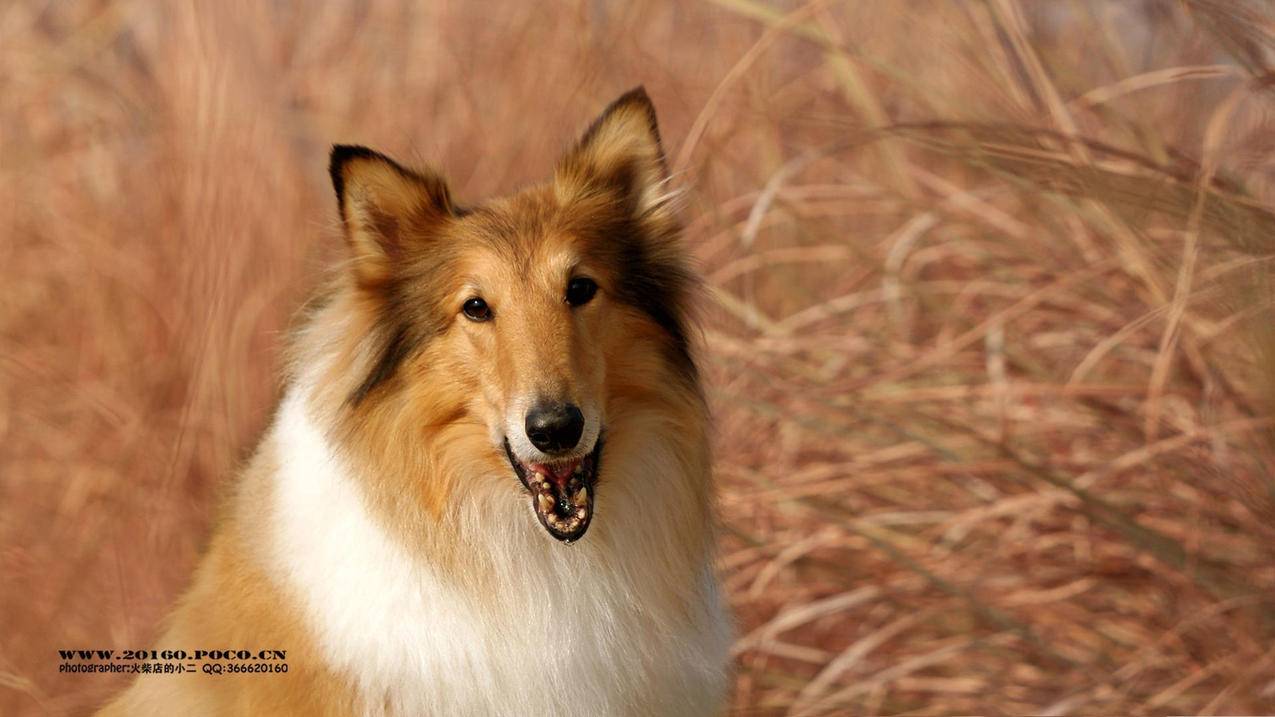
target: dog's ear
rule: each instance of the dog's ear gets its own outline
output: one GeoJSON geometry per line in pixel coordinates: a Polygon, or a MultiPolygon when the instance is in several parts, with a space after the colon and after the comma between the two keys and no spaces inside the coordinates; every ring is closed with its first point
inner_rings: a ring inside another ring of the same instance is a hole
{"type": "Polygon", "coordinates": [[[555,185],[559,196],[566,200],[603,195],[622,203],[635,219],[657,231],[672,227],[675,222],[672,200],[676,194],[669,190],[669,175],[660,141],[655,108],[642,86],[627,92],[610,104],[559,162],[555,175],[555,185]]]}
{"type": "Polygon", "coordinates": [[[391,276],[394,265],[401,259],[411,243],[419,240],[453,213],[449,191],[443,179],[432,172],[407,169],[384,155],[362,146],[336,145],[331,152],[329,169],[347,239],[353,253],[353,267],[359,282],[368,285],[381,284],[391,276]]]}

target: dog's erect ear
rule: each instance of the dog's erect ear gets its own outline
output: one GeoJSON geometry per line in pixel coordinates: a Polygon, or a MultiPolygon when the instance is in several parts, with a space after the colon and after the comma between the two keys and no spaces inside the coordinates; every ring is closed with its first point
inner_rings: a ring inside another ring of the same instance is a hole
{"type": "Polygon", "coordinates": [[[560,161],[555,176],[556,192],[565,200],[604,193],[625,204],[634,217],[656,230],[674,222],[668,171],[660,141],[655,109],[644,89],[639,86],[618,98],[596,119],[578,142],[560,161]]]}
{"type": "Polygon", "coordinates": [[[395,263],[400,260],[412,241],[416,241],[453,213],[449,192],[444,180],[431,172],[407,169],[382,154],[361,146],[337,145],[332,148],[329,168],[347,238],[353,253],[353,266],[360,283],[380,284],[390,277],[395,263]]]}

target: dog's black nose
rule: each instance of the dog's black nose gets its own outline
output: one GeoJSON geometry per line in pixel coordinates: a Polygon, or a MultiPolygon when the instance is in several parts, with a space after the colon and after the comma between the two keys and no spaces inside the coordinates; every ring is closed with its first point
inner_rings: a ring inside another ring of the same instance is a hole
{"type": "Polygon", "coordinates": [[[525,429],[527,437],[541,451],[551,454],[564,452],[573,449],[578,443],[584,428],[584,417],[579,408],[573,404],[555,403],[542,403],[532,408],[527,414],[525,420],[525,429]]]}

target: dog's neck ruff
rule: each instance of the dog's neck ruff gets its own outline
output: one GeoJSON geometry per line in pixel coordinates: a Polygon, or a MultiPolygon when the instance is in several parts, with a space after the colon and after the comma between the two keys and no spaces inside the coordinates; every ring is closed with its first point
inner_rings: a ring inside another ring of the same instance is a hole
{"type": "MultiPolygon", "coordinates": [[[[568,546],[552,543],[530,516],[525,498],[510,490],[507,500],[466,507],[486,529],[466,532],[456,551],[487,551],[494,567],[495,594],[473,595],[395,537],[369,508],[355,467],[348,465],[310,413],[305,387],[293,386],[282,403],[272,435],[278,455],[268,556],[287,593],[300,597],[307,625],[325,659],[358,690],[367,714],[702,714],[712,710],[725,684],[720,666],[725,664],[730,632],[708,563],[690,585],[671,585],[661,572],[660,545],[628,544],[651,527],[626,524],[621,510],[603,518],[615,520],[608,538],[568,546]]],[[[649,519],[638,511],[629,522],[649,519]]]]}

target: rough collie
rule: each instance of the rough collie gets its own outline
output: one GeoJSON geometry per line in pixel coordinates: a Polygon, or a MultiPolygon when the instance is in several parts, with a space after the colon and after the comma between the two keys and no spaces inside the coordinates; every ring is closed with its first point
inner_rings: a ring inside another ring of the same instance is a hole
{"type": "Polygon", "coordinates": [[[641,87],[612,103],[560,160],[550,181],[473,207],[456,203],[439,174],[407,167],[364,147],[336,146],[329,164],[350,257],[304,311],[290,340],[285,393],[273,421],[227,503],[196,575],[155,648],[179,650],[283,650],[287,672],[142,676],[103,712],[112,715],[705,715],[720,712],[727,690],[730,625],[715,580],[712,493],[706,406],[697,375],[688,306],[695,284],[680,238],[653,106],[641,87]]]}

